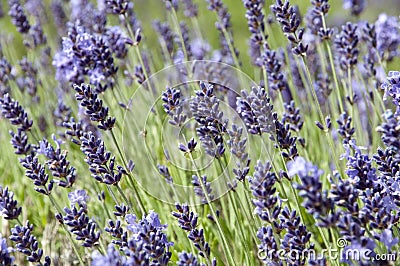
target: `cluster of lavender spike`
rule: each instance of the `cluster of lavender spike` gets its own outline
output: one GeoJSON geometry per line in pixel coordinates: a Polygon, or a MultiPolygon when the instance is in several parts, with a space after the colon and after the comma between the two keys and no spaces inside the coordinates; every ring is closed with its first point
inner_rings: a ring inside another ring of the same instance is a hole
{"type": "MultiPolygon", "coordinates": [[[[70,122],[66,122],[62,125],[67,129],[66,134],[72,137],[72,141],[76,144],[80,145],[82,151],[86,157],[85,161],[89,166],[90,171],[95,180],[108,185],[117,185],[123,176],[128,174],[127,170],[116,162],[115,156],[112,156],[111,152],[107,151],[103,140],[97,136],[95,132],[84,130],[81,123],[77,122],[72,118],[71,118],[70,122]]],[[[91,121],[98,123],[98,128],[104,131],[112,130],[114,126],[116,119],[109,116],[108,107],[103,106],[103,101],[98,96],[98,90],[87,84],[83,83],[79,86],[75,84],[74,88],[76,92],[75,96],[78,101],[80,101],[80,106],[85,109],[85,114],[89,116],[91,121]]],[[[131,164],[130,171],[135,166],[131,164]]]]}
{"type": "Polygon", "coordinates": [[[53,134],[52,138],[57,147],[53,147],[47,139],[44,139],[36,145],[29,142],[27,133],[31,131],[33,121],[29,119],[27,113],[19,103],[13,99],[7,93],[0,101],[2,109],[2,113],[4,117],[10,120],[11,124],[18,126],[17,133],[10,131],[10,135],[12,136],[11,143],[15,149],[15,153],[24,157],[20,159],[20,163],[25,169],[26,176],[33,181],[36,191],[42,194],[49,195],[53,188],[55,182],[61,187],[68,188],[72,186],[76,179],[76,169],[70,163],[67,158],[67,154],[65,150],[61,150],[61,145],[62,141],[57,139],[53,134]],[[50,178],[44,165],[39,160],[39,155],[43,155],[48,159],[46,162],[53,178],[50,178]]]}
{"type": "Polygon", "coordinates": [[[301,21],[297,14],[295,7],[290,5],[290,2],[287,0],[283,3],[281,0],[277,0],[275,4],[271,6],[271,10],[275,15],[277,20],[280,24],[285,35],[292,45],[292,50],[295,55],[299,55],[303,56],[307,53],[308,45],[304,43],[303,37],[304,33],[304,28],[299,28],[301,21]]]}
{"type": "MultiPolygon", "coordinates": [[[[311,234],[303,223],[296,210],[291,210],[286,206],[282,208],[282,198],[278,195],[276,186],[280,181],[272,170],[272,166],[269,161],[264,164],[259,161],[255,169],[254,176],[249,178],[250,187],[254,196],[253,203],[256,207],[255,212],[267,225],[260,227],[256,235],[260,241],[259,247],[259,252],[266,255],[262,258],[264,263],[272,265],[283,265],[282,256],[278,256],[277,250],[282,250],[288,253],[292,253],[302,254],[314,248],[311,242],[311,234]]],[[[284,261],[290,265],[306,265],[307,262],[311,264],[318,261],[309,260],[305,257],[301,256],[289,256],[287,253],[284,261]]]]}
{"type": "MultiPolygon", "coordinates": [[[[8,3],[10,8],[8,13],[11,18],[12,23],[13,23],[19,32],[27,36],[24,41],[24,44],[28,47],[36,47],[41,45],[46,44],[47,40],[45,35],[44,35],[42,26],[40,21],[40,17],[35,13],[28,15],[33,15],[36,19],[36,23],[32,26],[24,9],[24,8],[19,0],[9,0],[8,3]]],[[[32,13],[33,9],[28,9],[29,13],[32,13]]]]}
{"type": "Polygon", "coordinates": [[[28,141],[28,137],[27,132],[30,131],[33,124],[33,121],[29,119],[27,113],[19,103],[13,99],[7,94],[0,100],[3,116],[9,120],[13,125],[18,126],[17,133],[10,131],[10,135],[12,136],[11,143],[15,149],[15,153],[19,155],[24,155],[24,157],[20,159],[20,163],[26,170],[26,176],[32,180],[35,186],[35,190],[40,193],[47,195],[50,194],[53,187],[53,181],[49,179],[44,166],[39,161],[35,152],[33,151],[32,146],[28,141]]]}

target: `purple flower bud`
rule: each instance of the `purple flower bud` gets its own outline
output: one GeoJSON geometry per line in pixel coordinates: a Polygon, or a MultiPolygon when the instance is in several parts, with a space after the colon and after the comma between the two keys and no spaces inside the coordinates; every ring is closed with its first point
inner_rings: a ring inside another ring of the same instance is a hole
{"type": "Polygon", "coordinates": [[[8,247],[7,244],[6,238],[3,238],[1,234],[0,235],[0,260],[2,263],[2,265],[6,265],[9,266],[14,265],[15,258],[10,254],[13,252],[14,252],[14,249],[12,247],[8,247]]]}
{"type": "Polygon", "coordinates": [[[178,223],[181,228],[189,233],[188,236],[189,239],[199,251],[199,254],[203,257],[210,258],[210,246],[205,240],[203,229],[198,229],[198,216],[193,213],[189,208],[187,204],[179,205],[181,204],[176,203],[177,212],[172,212],[173,216],[178,219],[178,223]]]}
{"type": "Polygon", "coordinates": [[[115,248],[113,244],[109,244],[108,248],[107,249],[107,254],[103,255],[99,253],[94,253],[92,256],[92,260],[91,265],[94,266],[115,265],[127,265],[126,258],[126,257],[121,255],[119,251],[115,248]]]}
{"type": "Polygon", "coordinates": [[[114,126],[116,119],[112,117],[108,116],[108,107],[103,107],[103,101],[100,99],[98,97],[97,91],[87,84],[83,83],[79,86],[75,84],[73,87],[76,92],[75,97],[80,103],[81,107],[85,108],[85,114],[89,116],[91,120],[99,123],[98,127],[103,130],[111,130],[114,126]]]}
{"type": "Polygon", "coordinates": [[[22,253],[26,256],[28,261],[33,263],[38,262],[42,265],[50,266],[51,262],[50,258],[46,256],[45,258],[45,262],[41,264],[41,259],[43,255],[43,250],[37,246],[39,246],[36,237],[31,234],[33,230],[33,226],[28,220],[25,226],[16,225],[15,227],[11,229],[11,236],[8,238],[12,241],[16,243],[16,250],[22,253]]]}
{"type": "MultiPolygon", "coordinates": [[[[8,190],[8,186],[3,189],[0,185],[0,214],[5,218],[3,219],[10,220],[17,219],[22,211],[22,207],[18,207],[18,202],[14,198],[14,193],[8,190]]],[[[0,238],[1,240],[1,235],[0,238]]]]}
{"type": "Polygon", "coordinates": [[[9,0],[8,2],[10,7],[9,14],[12,19],[12,23],[16,26],[18,31],[21,33],[28,33],[30,26],[29,22],[21,5],[19,0],[9,0]]]}
{"type": "Polygon", "coordinates": [[[146,262],[150,260],[157,265],[167,265],[170,259],[172,254],[169,249],[174,243],[167,240],[167,236],[163,231],[167,228],[167,224],[161,224],[157,213],[150,211],[148,215],[144,216],[142,220],[137,220],[135,216],[130,214],[126,215],[126,220],[128,223],[128,229],[134,234],[128,241],[127,246],[124,250],[127,256],[133,259],[138,256],[140,257],[140,261],[146,262]]]}

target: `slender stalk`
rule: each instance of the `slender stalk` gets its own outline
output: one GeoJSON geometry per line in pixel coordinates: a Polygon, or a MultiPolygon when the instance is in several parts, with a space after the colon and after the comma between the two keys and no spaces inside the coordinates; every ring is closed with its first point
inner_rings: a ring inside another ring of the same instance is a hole
{"type": "Polygon", "coordinates": [[[121,188],[117,183],[116,187],[119,192],[126,203],[131,209],[132,206],[130,202],[121,188]]]}
{"type": "MultiPolygon", "coordinates": [[[[78,251],[78,247],[77,247],[75,242],[70,233],[64,224],[61,224],[61,225],[66,233],[67,235],[67,236],[72,244],[72,249],[73,247],[74,252],[77,257],[79,261],[80,265],[84,266],[85,264],[81,256],[78,251]]],[[[62,213],[62,211],[60,207],[57,204],[55,200],[51,194],[48,194],[48,196],[53,206],[57,211],[58,213],[62,213]]]]}
{"type": "MultiPolygon", "coordinates": [[[[237,211],[237,207],[234,197],[233,199],[231,191],[233,190],[230,190],[227,192],[230,203],[233,205],[233,209],[236,217],[239,221],[239,215],[237,211]]],[[[239,226],[239,228],[242,238],[243,239],[246,252],[246,258],[247,256],[247,255],[250,250],[248,244],[246,243],[246,239],[242,226],[239,226]]],[[[217,159],[220,167],[221,172],[222,171],[225,178],[225,182],[226,182],[231,179],[230,178],[226,178],[224,168],[223,166],[220,158],[217,159]]],[[[255,243],[257,242],[255,236],[253,231],[251,235],[255,243]]],[[[248,219],[250,220],[246,212],[245,212],[248,219]]],[[[254,219],[252,219],[253,221],[254,223],[254,219]]],[[[244,210],[243,206],[242,209],[244,210]]]]}
{"type": "Polygon", "coordinates": [[[111,195],[111,196],[113,199],[115,203],[115,204],[120,205],[118,200],[114,192],[110,186],[108,185],[106,185],[107,189],[111,195]]]}
{"type": "Polygon", "coordinates": [[[191,153],[189,153],[189,156],[191,161],[195,167],[196,168],[196,172],[198,176],[198,179],[202,189],[204,192],[206,200],[211,212],[212,216],[215,217],[215,221],[224,247],[224,251],[225,255],[227,257],[229,264],[227,265],[236,265],[231,253],[231,251],[225,236],[222,229],[221,225],[218,219],[215,211],[213,206],[212,205],[210,198],[207,192],[206,191],[205,185],[201,177],[201,175],[191,153]]]}
{"type": "MultiPolygon", "coordinates": [[[[139,204],[142,214],[146,214],[147,212],[142,200],[140,196],[137,188],[130,173],[128,173],[128,178],[134,191],[134,195],[136,199],[139,204]]],[[[117,141],[115,135],[113,131],[111,131],[111,135],[120,155],[122,160],[125,167],[126,169],[127,167],[127,163],[125,159],[121,150],[120,146],[117,141]]],[[[128,200],[127,202],[129,202],[128,200]]]]}
{"type": "Polygon", "coordinates": [[[178,19],[175,8],[173,7],[171,8],[172,12],[172,16],[176,29],[178,32],[178,33],[182,47],[183,52],[184,54],[185,60],[188,60],[188,55],[186,47],[180,27],[178,20],[178,19]]]}

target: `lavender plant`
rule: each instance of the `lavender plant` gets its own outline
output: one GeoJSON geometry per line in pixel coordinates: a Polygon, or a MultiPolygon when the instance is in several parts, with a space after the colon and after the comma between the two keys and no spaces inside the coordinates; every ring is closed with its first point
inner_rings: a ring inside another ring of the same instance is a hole
{"type": "Polygon", "coordinates": [[[400,25],[397,6],[380,1],[378,9],[374,1],[344,1],[312,0],[308,2],[294,0],[243,0],[241,5],[231,0],[115,1],[28,1],[11,0],[0,3],[0,141],[2,149],[0,164],[0,210],[1,216],[0,265],[23,265],[29,262],[38,265],[258,265],[394,265],[399,264],[400,150],[400,25]]]}

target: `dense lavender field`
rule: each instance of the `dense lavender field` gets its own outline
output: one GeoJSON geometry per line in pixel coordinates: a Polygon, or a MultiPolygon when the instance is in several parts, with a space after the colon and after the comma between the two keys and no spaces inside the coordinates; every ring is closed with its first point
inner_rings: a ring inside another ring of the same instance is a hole
{"type": "Polygon", "coordinates": [[[0,208],[1,212],[0,265],[367,265],[400,265],[399,221],[400,217],[400,3],[396,1],[333,1],[197,0],[99,1],[79,0],[9,0],[0,2],[0,208]]]}

